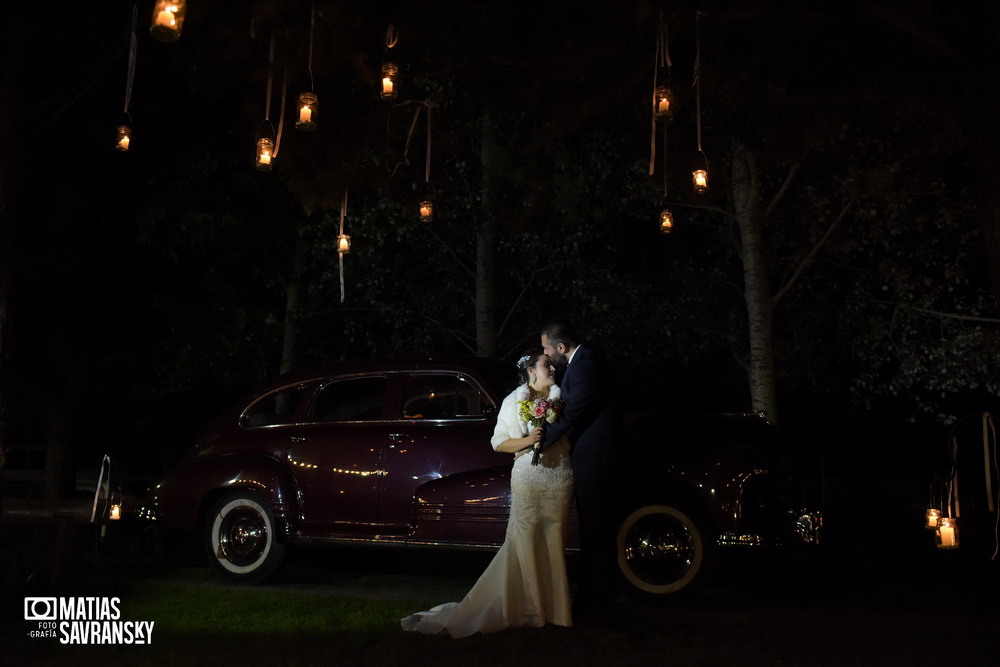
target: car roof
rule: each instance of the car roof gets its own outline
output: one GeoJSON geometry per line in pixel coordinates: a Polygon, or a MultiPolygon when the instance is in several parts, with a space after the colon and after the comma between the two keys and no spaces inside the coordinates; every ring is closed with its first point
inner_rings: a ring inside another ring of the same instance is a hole
{"type": "Polygon", "coordinates": [[[345,360],[319,366],[298,369],[259,383],[249,392],[251,396],[259,396],[283,386],[346,375],[397,372],[465,371],[480,377],[501,397],[516,385],[516,369],[514,364],[487,357],[452,355],[430,355],[426,356],[408,355],[404,356],[345,360]]]}

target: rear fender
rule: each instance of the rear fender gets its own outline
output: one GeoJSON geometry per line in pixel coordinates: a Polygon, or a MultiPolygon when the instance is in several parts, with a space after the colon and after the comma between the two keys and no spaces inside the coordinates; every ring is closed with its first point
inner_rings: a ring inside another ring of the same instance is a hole
{"type": "Polygon", "coordinates": [[[229,492],[238,489],[253,490],[270,503],[277,522],[288,532],[299,516],[295,481],[282,464],[268,455],[228,455],[196,460],[177,469],[156,488],[157,515],[168,527],[197,533],[204,515],[219,498],[229,492]]]}
{"type": "Polygon", "coordinates": [[[412,522],[414,528],[409,540],[413,544],[456,544],[470,546],[497,546],[503,542],[510,508],[510,467],[506,466],[460,473],[429,482],[418,488],[414,495],[413,517],[412,522]]]}

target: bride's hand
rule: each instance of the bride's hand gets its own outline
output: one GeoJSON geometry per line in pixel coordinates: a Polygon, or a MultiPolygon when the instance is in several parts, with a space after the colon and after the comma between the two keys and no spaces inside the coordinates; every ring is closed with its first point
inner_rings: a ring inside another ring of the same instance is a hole
{"type": "Polygon", "coordinates": [[[542,441],[544,434],[544,427],[536,427],[528,434],[529,441],[531,445],[535,445],[542,441]]]}

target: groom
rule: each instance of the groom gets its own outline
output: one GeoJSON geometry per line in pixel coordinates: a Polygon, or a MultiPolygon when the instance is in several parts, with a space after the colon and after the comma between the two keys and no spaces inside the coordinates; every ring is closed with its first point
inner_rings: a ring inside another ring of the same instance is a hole
{"type": "Polygon", "coordinates": [[[574,476],[575,496],[579,525],[582,568],[582,579],[574,610],[574,623],[610,615],[615,593],[615,541],[614,526],[613,451],[620,431],[618,416],[612,404],[612,389],[607,370],[591,349],[585,346],[570,323],[562,320],[552,320],[541,330],[541,343],[545,353],[562,372],[560,384],[565,405],[560,419],[547,426],[543,448],[555,442],[567,432],[572,445],[571,464],[574,476]]]}

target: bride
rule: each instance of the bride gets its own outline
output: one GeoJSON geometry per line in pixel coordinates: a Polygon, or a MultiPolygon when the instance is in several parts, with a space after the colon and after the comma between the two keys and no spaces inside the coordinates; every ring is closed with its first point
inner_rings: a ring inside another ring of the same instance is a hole
{"type": "Polygon", "coordinates": [[[454,638],[497,631],[511,627],[542,627],[548,624],[571,626],[570,597],[564,557],[564,538],[573,485],[568,438],[547,447],[537,466],[531,465],[531,448],[543,439],[542,427],[531,429],[519,418],[518,401],[560,397],[560,389],[554,382],[555,367],[541,349],[532,349],[518,360],[520,385],[503,400],[491,444],[496,451],[515,454],[511,476],[511,504],[505,542],[474,586],[460,603],[446,603],[401,619],[402,629],[429,634],[447,633],[454,638]]]}

